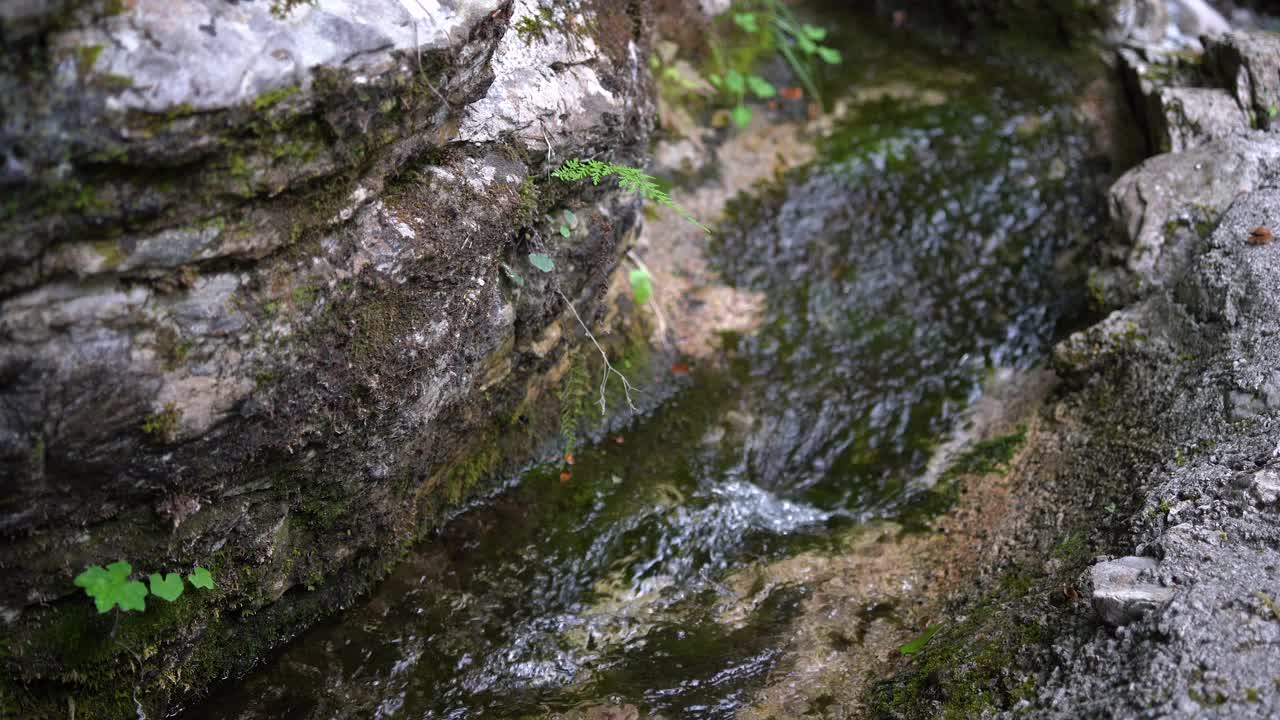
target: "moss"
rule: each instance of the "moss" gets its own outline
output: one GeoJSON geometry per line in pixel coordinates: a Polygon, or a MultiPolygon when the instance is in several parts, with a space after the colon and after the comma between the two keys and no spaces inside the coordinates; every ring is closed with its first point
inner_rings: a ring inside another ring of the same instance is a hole
{"type": "Polygon", "coordinates": [[[932,520],[952,507],[959,498],[964,477],[969,476],[1008,471],[1010,462],[1026,442],[1026,427],[1020,427],[1015,432],[977,443],[953,462],[933,487],[912,497],[895,518],[903,527],[904,532],[918,532],[930,529],[932,520]]]}
{"type": "Polygon", "coordinates": [[[104,267],[109,270],[113,269],[119,265],[124,259],[124,255],[117,240],[111,239],[107,239],[93,243],[92,248],[103,260],[104,267]]]}
{"type": "Polygon", "coordinates": [[[254,99],[251,105],[254,110],[260,112],[265,111],[280,103],[296,94],[300,91],[300,86],[296,84],[292,84],[269,91],[258,96],[254,99]]]}
{"type": "Polygon", "coordinates": [[[1009,463],[1026,442],[1026,427],[1019,427],[1015,432],[977,443],[953,463],[946,474],[952,477],[963,474],[976,475],[1007,471],[1009,463]]]}
{"type": "Polygon", "coordinates": [[[81,80],[87,77],[92,71],[103,50],[102,45],[88,45],[77,48],[76,62],[78,75],[81,80]]]}
{"type": "Polygon", "coordinates": [[[1088,546],[1083,533],[1075,532],[1070,534],[1059,543],[1053,552],[1054,557],[1074,565],[1080,563],[1085,557],[1088,551],[1088,546]]]}
{"type": "Polygon", "coordinates": [[[171,442],[176,438],[182,411],[173,403],[168,403],[162,410],[147,416],[142,426],[142,431],[158,442],[171,442]]]}
{"type": "Polygon", "coordinates": [[[1024,604],[1034,591],[1036,576],[1016,569],[1003,576],[1000,589],[983,600],[971,611],[951,621],[946,621],[927,644],[923,644],[911,657],[909,669],[872,687],[868,699],[871,716],[908,719],[941,718],[956,720],[978,717],[1011,706],[1019,700],[1035,696],[1035,678],[1025,673],[1018,659],[1024,647],[1046,643],[1050,635],[1040,619],[1003,612],[1005,604],[1024,604]]]}
{"type": "Polygon", "coordinates": [[[526,15],[516,22],[514,26],[517,34],[526,44],[530,44],[534,40],[544,40],[546,33],[554,27],[554,17],[553,12],[550,8],[542,7],[537,15],[526,15]]]}
{"type": "Polygon", "coordinates": [[[194,343],[191,339],[182,338],[178,332],[167,326],[158,330],[156,334],[156,349],[164,364],[165,369],[169,371],[175,370],[185,362],[194,343]]]}
{"type": "Polygon", "coordinates": [[[317,291],[316,287],[310,284],[301,284],[292,289],[290,296],[295,307],[299,309],[308,309],[313,305],[317,296],[317,291]]]}

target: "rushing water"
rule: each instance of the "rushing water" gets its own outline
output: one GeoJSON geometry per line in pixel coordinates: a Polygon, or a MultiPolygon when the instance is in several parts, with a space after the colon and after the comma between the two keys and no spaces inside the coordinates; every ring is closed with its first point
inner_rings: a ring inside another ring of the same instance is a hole
{"type": "Polygon", "coordinates": [[[840,29],[847,71],[827,89],[855,98],[834,134],[820,143],[821,161],[758,197],[741,200],[714,249],[728,281],[766,293],[766,318],[758,333],[731,339],[720,370],[696,375],[690,388],[635,427],[579,453],[570,482],[561,482],[558,468],[533,469],[504,493],[461,514],[408,558],[367,603],[301,638],[255,674],[188,714],[194,718],[453,718],[541,716],[595,702],[624,702],[667,717],[730,717],[775,667],[784,635],[806,588],[778,589],[741,624],[722,623],[723,579],[737,567],[819,545],[838,528],[905,512],[933,451],[995,368],[1027,366],[1041,358],[1062,310],[1054,261],[1089,231],[1096,215],[1081,130],[1069,104],[1038,82],[971,60],[923,57],[908,44],[857,31],[854,22],[840,29]],[[868,99],[867,89],[886,88],[883,99],[868,99]]]}

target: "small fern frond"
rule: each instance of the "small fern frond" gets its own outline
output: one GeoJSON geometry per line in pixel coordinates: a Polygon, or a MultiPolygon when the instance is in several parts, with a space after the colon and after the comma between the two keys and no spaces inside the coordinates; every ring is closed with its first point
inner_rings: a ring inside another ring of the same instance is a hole
{"type": "Polygon", "coordinates": [[[710,235],[711,230],[700,222],[688,211],[670,198],[667,192],[660,188],[653,177],[638,169],[595,160],[582,160],[574,158],[567,161],[559,168],[551,173],[553,177],[569,183],[589,179],[597,186],[605,177],[614,176],[622,190],[636,193],[649,201],[671,209],[684,219],[710,235]]]}

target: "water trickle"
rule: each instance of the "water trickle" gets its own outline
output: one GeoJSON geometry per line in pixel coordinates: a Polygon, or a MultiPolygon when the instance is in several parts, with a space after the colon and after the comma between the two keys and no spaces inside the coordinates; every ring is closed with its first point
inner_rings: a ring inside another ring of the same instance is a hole
{"type": "MultiPolygon", "coordinates": [[[[786,629],[807,590],[801,584],[776,587],[751,608],[725,611],[734,594],[722,584],[731,571],[820,545],[841,529],[877,518],[893,518],[909,507],[931,455],[996,369],[1028,366],[1042,358],[1064,304],[1053,266],[1063,251],[1094,230],[1098,215],[1084,132],[1067,100],[1040,84],[993,71],[975,60],[962,72],[956,59],[922,59],[850,24],[840,28],[848,73],[828,82],[828,96],[844,98],[843,118],[820,144],[820,163],[791,173],[776,187],[738,201],[714,252],[729,282],[765,292],[767,306],[761,330],[731,341],[722,370],[695,374],[691,389],[613,442],[579,452],[570,483],[561,482],[556,468],[534,469],[509,491],[461,515],[413,553],[364,605],[303,637],[260,671],[187,716],[194,718],[451,718],[543,716],[591,702],[631,703],[650,713],[689,718],[730,718],[777,665],[786,629]]],[[[885,617],[893,608],[874,606],[867,617],[885,617]]]]}

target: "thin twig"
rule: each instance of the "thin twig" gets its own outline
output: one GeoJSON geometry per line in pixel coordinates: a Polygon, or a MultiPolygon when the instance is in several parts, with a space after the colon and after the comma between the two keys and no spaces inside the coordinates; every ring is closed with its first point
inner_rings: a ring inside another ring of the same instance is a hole
{"type": "Polygon", "coordinates": [[[576,310],[573,304],[558,287],[555,292],[563,299],[586,334],[601,355],[604,365],[599,393],[599,399],[602,415],[606,414],[607,408],[606,390],[610,374],[614,374],[621,380],[627,404],[633,412],[638,412],[631,395],[634,388],[626,377],[612,366],[605,352],[576,310]]]}

